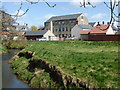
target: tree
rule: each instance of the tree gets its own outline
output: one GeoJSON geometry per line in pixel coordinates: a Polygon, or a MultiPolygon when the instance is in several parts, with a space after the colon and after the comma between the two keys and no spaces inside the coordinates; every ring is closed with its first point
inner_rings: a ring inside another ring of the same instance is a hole
{"type": "Polygon", "coordinates": [[[31,26],[31,30],[33,31],[37,31],[39,29],[35,26],[31,26]]]}
{"type": "MultiPolygon", "coordinates": [[[[120,26],[120,11],[118,12],[118,16],[115,12],[115,8],[119,8],[118,7],[120,8],[120,1],[118,0],[109,0],[109,6],[105,1],[104,3],[108,8],[109,10],[110,8],[110,19],[109,23],[110,23],[108,27],[106,28],[107,30],[112,23],[112,22],[116,22],[115,21],[119,23],[120,26]]],[[[91,5],[93,4],[89,1],[91,0],[83,0],[83,4],[81,1],[80,3],[80,7],[82,7],[86,8],[87,5],[89,5],[93,7],[94,8],[97,6],[91,5]]],[[[119,25],[118,27],[120,27],[119,25]]]]}

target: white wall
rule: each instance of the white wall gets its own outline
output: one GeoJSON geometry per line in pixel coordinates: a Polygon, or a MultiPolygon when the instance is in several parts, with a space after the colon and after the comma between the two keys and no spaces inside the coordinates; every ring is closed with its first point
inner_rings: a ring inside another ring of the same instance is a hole
{"type": "Polygon", "coordinates": [[[49,39],[49,37],[55,37],[55,36],[49,29],[43,36],[47,38],[48,41],[49,39]]]}
{"type": "Polygon", "coordinates": [[[106,34],[107,35],[114,35],[115,33],[112,28],[111,26],[110,26],[107,31],[106,34]]]}

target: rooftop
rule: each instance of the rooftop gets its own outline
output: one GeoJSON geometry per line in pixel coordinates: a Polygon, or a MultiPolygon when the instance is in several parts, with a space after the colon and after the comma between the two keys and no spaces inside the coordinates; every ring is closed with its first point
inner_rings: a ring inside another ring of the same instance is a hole
{"type": "Polygon", "coordinates": [[[90,25],[81,24],[77,24],[77,26],[83,29],[92,29],[92,26],[90,25]]]}
{"type": "Polygon", "coordinates": [[[67,20],[72,19],[76,19],[83,13],[78,13],[80,14],[74,14],[66,15],[58,16],[54,16],[47,20],[46,22],[54,21],[59,20],[67,20]]]}
{"type": "Polygon", "coordinates": [[[43,30],[39,31],[27,31],[25,32],[25,36],[35,36],[39,35],[43,35],[49,30],[43,30]]]}

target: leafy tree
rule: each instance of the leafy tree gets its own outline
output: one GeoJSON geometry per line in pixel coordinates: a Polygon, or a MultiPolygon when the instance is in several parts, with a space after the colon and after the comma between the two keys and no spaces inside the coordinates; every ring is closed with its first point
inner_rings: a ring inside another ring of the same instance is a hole
{"type": "Polygon", "coordinates": [[[31,30],[33,31],[37,31],[39,29],[35,26],[31,26],[31,30]]]}

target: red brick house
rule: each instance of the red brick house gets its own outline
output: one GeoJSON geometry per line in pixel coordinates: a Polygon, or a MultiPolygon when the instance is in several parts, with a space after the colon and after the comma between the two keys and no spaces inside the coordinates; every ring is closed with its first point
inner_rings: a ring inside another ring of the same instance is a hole
{"type": "Polygon", "coordinates": [[[98,41],[120,41],[119,38],[120,38],[120,34],[119,31],[113,24],[109,26],[110,25],[100,25],[98,22],[98,25],[97,25],[90,30],[85,30],[79,34],[81,34],[81,39],[83,40],[98,41]]]}

